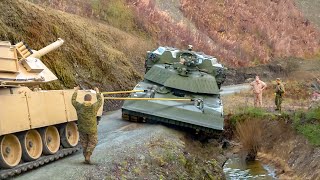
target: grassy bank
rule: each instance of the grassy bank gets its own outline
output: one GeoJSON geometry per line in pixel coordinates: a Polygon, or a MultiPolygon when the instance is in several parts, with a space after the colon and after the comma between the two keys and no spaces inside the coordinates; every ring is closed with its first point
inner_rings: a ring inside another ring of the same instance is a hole
{"type": "Polygon", "coordinates": [[[226,133],[229,138],[240,143],[239,150],[239,154],[248,160],[256,158],[268,164],[273,164],[277,169],[277,176],[286,179],[294,179],[298,178],[305,179],[316,179],[320,178],[320,172],[313,167],[320,167],[319,154],[320,156],[320,107],[315,107],[309,108],[311,104],[309,91],[306,83],[299,81],[295,82],[291,82],[286,85],[287,92],[282,106],[284,110],[280,113],[274,110],[274,98],[272,88],[265,91],[264,97],[264,103],[262,108],[254,108],[252,92],[250,91],[223,97],[226,113],[227,111],[226,122],[226,133]]]}

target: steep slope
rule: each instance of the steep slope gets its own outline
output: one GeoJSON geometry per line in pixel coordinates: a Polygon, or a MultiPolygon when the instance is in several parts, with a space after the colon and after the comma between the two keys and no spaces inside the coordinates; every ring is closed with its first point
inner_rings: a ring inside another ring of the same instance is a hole
{"type": "Polygon", "coordinates": [[[319,30],[314,27],[303,15],[295,5],[293,0],[279,1],[254,1],[240,0],[216,1],[194,0],[174,0],[170,1],[144,0],[128,0],[129,4],[135,9],[139,19],[147,30],[162,43],[171,44],[182,47],[188,44],[194,44],[196,48],[217,56],[229,65],[242,66],[253,65],[261,63],[266,63],[274,59],[293,56],[302,58],[311,57],[319,53],[320,47],[320,41],[319,30]],[[184,19],[178,18],[182,11],[184,19]]]}
{"type": "Polygon", "coordinates": [[[60,37],[64,39],[65,43],[60,49],[50,53],[42,58],[45,63],[58,77],[59,81],[43,86],[46,88],[56,89],[65,88],[71,88],[78,84],[85,88],[91,88],[96,85],[104,90],[122,90],[132,88],[135,84],[142,76],[145,50],[151,47],[152,43],[143,38],[132,35],[110,26],[95,21],[48,8],[38,6],[25,1],[14,1],[4,0],[0,2],[0,40],[9,40],[13,43],[23,40],[27,43],[34,49],[39,49],[60,37]]]}
{"type": "MultiPolygon", "coordinates": [[[[320,52],[320,33],[313,23],[317,21],[317,17],[308,12],[305,17],[298,7],[302,7],[305,13],[306,9],[316,3],[306,0],[297,3],[300,5],[297,7],[294,0],[278,1],[280,0],[262,1],[232,0],[220,0],[216,1],[198,0],[172,0],[168,1],[152,0],[93,0],[89,1],[79,0],[72,1],[62,0],[29,0],[34,2],[83,16],[98,19],[120,28],[126,31],[135,32],[146,32],[159,44],[184,48],[189,44],[193,44],[196,50],[203,51],[209,54],[215,55],[225,63],[231,66],[250,66],[262,63],[267,63],[275,59],[287,57],[293,57],[308,58],[319,56],[320,52]],[[132,9],[128,9],[127,4],[132,9]],[[311,21],[308,18],[315,21],[311,21]]],[[[316,12],[316,5],[312,9],[316,12]]]]}
{"type": "Polygon", "coordinates": [[[296,3],[299,8],[301,9],[305,16],[306,17],[308,18],[308,21],[310,21],[315,24],[319,29],[320,27],[320,10],[319,12],[320,6],[320,1],[318,0],[295,0],[296,3]]]}

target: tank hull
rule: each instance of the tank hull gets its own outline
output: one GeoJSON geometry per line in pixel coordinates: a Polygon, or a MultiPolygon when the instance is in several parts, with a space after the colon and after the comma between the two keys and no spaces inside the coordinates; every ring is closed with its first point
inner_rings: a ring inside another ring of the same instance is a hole
{"type": "MultiPolygon", "coordinates": [[[[11,91],[6,89],[0,89],[0,112],[1,116],[0,123],[1,123],[0,130],[0,135],[2,135],[19,132],[31,129],[39,128],[48,126],[60,124],[77,120],[77,115],[75,110],[71,103],[71,98],[74,91],[72,90],[61,90],[39,91],[37,92],[31,91],[27,88],[13,88],[12,92],[13,91],[18,93],[14,94],[5,93],[5,91],[11,91]]],[[[96,100],[95,94],[89,92],[83,91],[79,91],[79,94],[77,98],[77,102],[83,102],[83,96],[88,93],[92,95],[94,103],[96,100]]],[[[98,112],[97,116],[102,116],[102,106],[98,112]]]]}
{"type": "MultiPolygon", "coordinates": [[[[0,155],[0,179],[7,178],[28,170],[35,168],[73,153],[79,150],[78,142],[79,136],[76,123],[77,119],[76,111],[71,102],[72,95],[75,90],[66,90],[32,91],[27,87],[18,87],[12,86],[10,87],[0,87],[0,144],[1,148],[0,155]],[[15,155],[14,152],[19,152],[16,157],[18,164],[12,163],[12,159],[7,158],[8,154],[15,155]],[[34,134],[30,136],[26,136],[27,134],[35,131],[39,134],[40,142],[34,141],[34,134]],[[39,157],[33,157],[31,154],[39,148],[40,154],[43,154],[39,157]],[[51,151],[49,143],[53,143],[57,149],[51,151]],[[17,137],[18,141],[10,140],[10,137],[17,137]],[[43,150],[45,147],[50,148],[46,152],[43,150]],[[25,153],[29,155],[28,158],[24,158],[25,153]],[[8,147],[11,151],[5,151],[8,147]]],[[[83,98],[85,94],[92,94],[92,102],[96,102],[96,93],[93,91],[78,90],[77,102],[83,102],[83,98]]],[[[98,117],[102,115],[103,106],[101,106],[97,114],[98,117]]]]}
{"type": "MultiPolygon", "coordinates": [[[[61,46],[64,41],[59,38],[57,41],[37,51],[30,49],[28,45],[23,42],[20,42],[14,45],[7,41],[0,41],[0,179],[9,177],[34,168],[72,153],[78,150],[79,135],[77,125],[77,116],[76,111],[72,105],[71,98],[74,90],[51,90],[47,91],[36,88],[33,91],[28,88],[46,83],[57,79],[54,73],[49,70],[39,58],[48,53],[61,46]]],[[[91,94],[95,103],[97,94],[93,91],[78,91],[77,101],[82,102],[85,94],[91,94]]],[[[102,105],[97,114],[98,117],[102,115],[102,105]]]]}
{"type": "MultiPolygon", "coordinates": [[[[196,99],[199,98],[203,99],[204,103],[203,107],[197,107],[194,102],[176,101],[166,101],[150,100],[146,101],[128,100],[125,101],[122,107],[123,117],[124,119],[141,121],[145,121],[150,120],[155,121],[187,127],[208,132],[218,131],[222,131],[224,122],[223,113],[223,107],[219,96],[215,95],[207,95],[203,94],[201,95],[193,93],[184,92],[184,97],[191,97],[196,99]],[[215,104],[215,107],[211,106],[215,104]]],[[[134,90],[147,89],[157,84],[153,83],[149,81],[143,81],[136,86],[134,90]]],[[[157,93],[151,96],[155,98],[182,98],[177,96],[169,92],[165,94],[157,93]]],[[[141,92],[139,93],[132,93],[129,97],[151,97],[148,93],[141,92]]]]}

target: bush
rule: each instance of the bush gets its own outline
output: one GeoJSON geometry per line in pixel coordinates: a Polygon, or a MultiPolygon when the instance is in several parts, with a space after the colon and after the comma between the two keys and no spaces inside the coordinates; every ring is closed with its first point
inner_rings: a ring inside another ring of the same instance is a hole
{"type": "Polygon", "coordinates": [[[261,123],[262,121],[255,119],[247,119],[242,122],[238,122],[236,126],[236,128],[237,136],[242,145],[242,153],[241,153],[245,158],[248,161],[254,161],[256,157],[258,151],[261,145],[262,135],[261,129],[262,129],[261,123]]]}

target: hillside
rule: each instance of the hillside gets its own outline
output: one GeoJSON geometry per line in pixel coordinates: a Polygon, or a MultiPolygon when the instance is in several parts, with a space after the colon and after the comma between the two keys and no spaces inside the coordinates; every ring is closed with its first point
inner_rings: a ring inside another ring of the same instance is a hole
{"type": "Polygon", "coordinates": [[[316,0],[297,0],[295,1],[297,5],[302,11],[307,19],[313,23],[319,28],[320,28],[320,10],[319,12],[320,6],[320,1],[316,0]]]}
{"type": "Polygon", "coordinates": [[[26,1],[13,1],[5,0],[0,2],[0,40],[8,40],[14,43],[24,40],[32,49],[39,49],[54,41],[59,37],[65,40],[65,44],[57,50],[46,55],[42,59],[45,63],[58,77],[60,80],[43,86],[43,88],[57,89],[66,88],[72,88],[79,83],[82,88],[91,88],[96,85],[103,90],[120,90],[131,89],[142,76],[144,59],[146,50],[153,46],[153,43],[142,36],[133,35],[116,28],[97,21],[66,13],[30,3],[26,1]]]}
{"type": "MultiPolygon", "coordinates": [[[[91,18],[98,19],[129,32],[147,33],[159,44],[179,47],[184,48],[189,44],[193,44],[196,50],[217,56],[223,63],[232,66],[251,66],[287,57],[312,58],[320,55],[320,37],[319,28],[315,27],[316,16],[306,10],[315,3],[308,0],[302,1],[297,3],[293,0],[281,1],[274,0],[270,1],[258,1],[236,0],[227,1],[179,0],[166,1],[152,0],[95,0],[91,1],[77,0],[72,2],[64,0],[31,0],[31,1],[68,12],[91,18]],[[123,9],[129,6],[130,10],[123,9]]],[[[315,13],[317,8],[312,8],[315,13]]]]}

